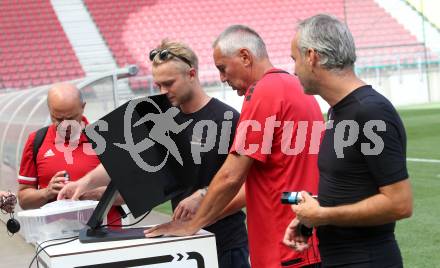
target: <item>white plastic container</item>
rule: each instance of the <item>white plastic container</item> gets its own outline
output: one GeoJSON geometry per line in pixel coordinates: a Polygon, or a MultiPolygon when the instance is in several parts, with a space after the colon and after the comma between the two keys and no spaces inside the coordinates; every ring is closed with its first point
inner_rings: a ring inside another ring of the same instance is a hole
{"type": "Polygon", "coordinates": [[[25,240],[29,243],[37,242],[41,242],[52,239],[72,237],[73,236],[78,235],[79,231],[85,227],[87,222],[92,214],[98,202],[89,200],[80,201],[64,200],[60,200],[48,204],[38,209],[21,211],[17,214],[25,240]]]}

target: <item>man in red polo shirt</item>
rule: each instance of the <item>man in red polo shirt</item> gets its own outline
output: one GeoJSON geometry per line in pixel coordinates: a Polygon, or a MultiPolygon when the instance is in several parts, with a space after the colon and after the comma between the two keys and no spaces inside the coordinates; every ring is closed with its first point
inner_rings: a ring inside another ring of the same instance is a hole
{"type": "Polygon", "coordinates": [[[145,231],[147,236],[154,236],[162,234],[175,235],[188,235],[193,234],[223,214],[228,213],[246,204],[248,219],[248,233],[250,250],[251,268],[307,267],[319,267],[320,259],[315,234],[311,240],[311,246],[302,252],[295,251],[282,244],[285,228],[289,223],[293,214],[289,206],[281,204],[280,199],[283,191],[299,191],[303,190],[316,194],[318,185],[317,155],[323,126],[323,119],[318,105],[314,97],[305,95],[298,80],[284,71],[274,68],[269,59],[264,42],[254,30],[242,25],[234,25],[225,30],[214,43],[214,61],[219,70],[222,82],[227,82],[240,96],[244,96],[244,102],[233,145],[227,159],[210,184],[207,194],[193,219],[186,222],[173,221],[145,231]],[[244,192],[239,190],[245,181],[244,192]]]}
{"type": "MultiPolygon", "coordinates": [[[[82,98],[81,92],[73,85],[64,83],[53,86],[48,93],[47,102],[51,118],[53,124],[48,127],[46,134],[35,158],[33,155],[33,148],[36,135],[36,132],[32,132],[29,136],[23,151],[18,179],[19,186],[18,197],[20,206],[24,209],[33,209],[38,208],[51,201],[55,201],[59,191],[63,188],[67,180],[74,181],[82,177],[91,170],[95,168],[100,162],[98,158],[93,152],[88,144],[88,140],[84,133],[78,132],[76,136],[74,131],[68,126],[64,133],[57,133],[58,126],[65,120],[75,120],[80,124],[82,129],[88,124],[87,120],[83,115],[85,104],[82,98]],[[66,154],[70,147],[74,149],[70,153],[66,154]]],[[[104,187],[89,192],[83,196],[83,199],[94,200],[98,200],[106,188],[104,187]]],[[[108,217],[108,221],[112,221],[117,220],[112,224],[120,224],[120,213],[113,207],[110,211],[108,217]]]]}

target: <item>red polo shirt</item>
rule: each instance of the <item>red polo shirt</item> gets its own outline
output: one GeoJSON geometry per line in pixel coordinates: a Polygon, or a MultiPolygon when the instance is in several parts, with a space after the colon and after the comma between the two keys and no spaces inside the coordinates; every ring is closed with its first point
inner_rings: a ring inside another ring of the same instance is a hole
{"type": "MultiPolygon", "coordinates": [[[[33,158],[33,148],[36,132],[32,132],[29,136],[23,151],[18,179],[18,184],[34,185],[39,189],[43,189],[47,187],[52,177],[59,171],[65,170],[69,175],[71,181],[75,181],[81,178],[101,163],[95,154],[90,155],[85,153],[85,151],[91,152],[87,137],[84,133],[81,134],[78,145],[72,152],[72,163],[66,161],[65,153],[57,149],[55,144],[56,130],[55,125],[50,125],[37,155],[35,165],[33,158]],[[87,145],[90,150],[85,150],[87,145]]],[[[108,215],[109,222],[114,220],[120,216],[119,212],[113,206],[108,215]]],[[[87,126],[88,122],[87,119],[83,117],[83,121],[87,126]]],[[[120,220],[113,223],[114,225],[120,224],[120,220]]],[[[63,146],[68,146],[67,141],[63,146]]]]}
{"type": "MultiPolygon", "coordinates": [[[[320,258],[316,236],[313,237],[313,247],[300,253],[286,246],[282,242],[286,228],[295,216],[290,206],[281,204],[281,195],[283,191],[299,191],[303,190],[317,194],[319,174],[317,164],[317,151],[310,153],[311,133],[313,122],[323,123],[321,111],[314,97],[304,94],[298,79],[286,73],[273,73],[281,70],[273,69],[268,72],[254,85],[249,88],[246,93],[233,145],[230,152],[249,156],[255,160],[246,179],[246,194],[249,242],[251,263],[253,268],[272,268],[299,267],[320,262],[320,258]],[[304,142],[304,149],[295,152],[295,148],[301,148],[304,142]],[[307,125],[302,131],[300,124],[307,125]],[[280,122],[278,125],[275,120],[280,122]]],[[[315,149],[319,144],[321,135],[318,133],[315,143],[315,149]]]]}

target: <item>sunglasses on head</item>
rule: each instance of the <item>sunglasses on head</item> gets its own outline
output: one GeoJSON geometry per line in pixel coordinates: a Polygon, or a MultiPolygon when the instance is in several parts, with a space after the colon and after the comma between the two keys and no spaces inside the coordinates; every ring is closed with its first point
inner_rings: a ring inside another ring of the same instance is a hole
{"type": "Polygon", "coordinates": [[[150,61],[153,61],[156,56],[158,55],[160,60],[164,61],[165,60],[170,58],[170,55],[179,59],[188,64],[190,68],[192,67],[191,63],[189,60],[182,56],[177,55],[167,49],[160,50],[154,49],[150,51],[149,57],[150,61]]]}

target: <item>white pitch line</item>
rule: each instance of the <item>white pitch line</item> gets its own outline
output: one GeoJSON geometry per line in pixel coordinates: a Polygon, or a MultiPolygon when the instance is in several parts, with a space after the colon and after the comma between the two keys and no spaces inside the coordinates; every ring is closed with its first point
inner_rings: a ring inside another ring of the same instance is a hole
{"type": "Polygon", "coordinates": [[[407,161],[416,162],[434,163],[439,163],[440,165],[440,160],[434,159],[429,159],[413,158],[407,158],[407,161]]]}

